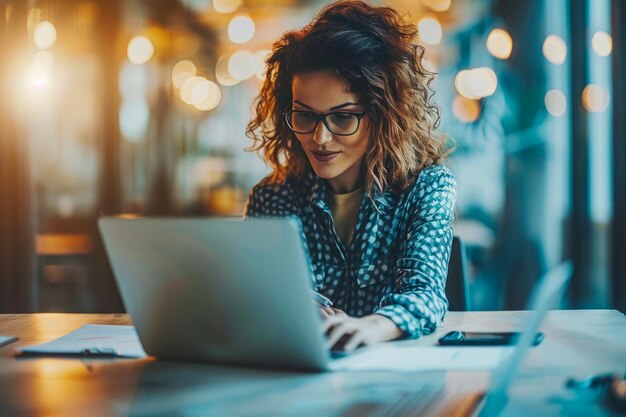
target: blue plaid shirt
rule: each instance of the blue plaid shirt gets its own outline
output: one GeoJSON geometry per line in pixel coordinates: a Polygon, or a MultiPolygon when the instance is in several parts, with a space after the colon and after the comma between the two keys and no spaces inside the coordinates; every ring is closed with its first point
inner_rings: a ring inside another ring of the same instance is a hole
{"type": "Polygon", "coordinates": [[[456,196],[456,183],[449,169],[441,165],[434,165],[424,169],[412,186],[402,193],[392,192],[365,194],[358,213],[357,221],[352,239],[347,249],[335,232],[332,214],[327,201],[328,191],[326,182],[310,170],[301,180],[289,179],[282,185],[271,185],[266,177],[251,190],[243,216],[268,216],[275,217],[294,216],[300,221],[313,272],[313,289],[332,300],[334,306],[353,316],[359,317],[375,313],[390,318],[404,333],[405,337],[418,337],[432,332],[436,326],[442,324],[448,305],[445,293],[445,284],[453,234],[452,226],[456,196]]]}

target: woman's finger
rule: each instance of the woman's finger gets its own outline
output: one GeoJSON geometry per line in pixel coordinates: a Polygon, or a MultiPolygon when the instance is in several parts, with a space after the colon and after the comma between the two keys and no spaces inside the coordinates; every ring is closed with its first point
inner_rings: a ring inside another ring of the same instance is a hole
{"type": "Polygon", "coordinates": [[[322,314],[322,317],[325,318],[331,315],[335,315],[336,314],[333,310],[332,308],[324,306],[316,302],[315,303],[316,305],[320,310],[322,314]]]}
{"type": "Polygon", "coordinates": [[[326,315],[323,323],[322,328],[323,333],[328,333],[332,328],[345,319],[345,317],[343,316],[338,315],[334,314],[336,315],[326,315]]]}
{"type": "Polygon", "coordinates": [[[324,311],[329,315],[334,315],[337,313],[330,307],[323,306],[324,311]]]}
{"type": "Polygon", "coordinates": [[[331,349],[338,343],[343,336],[350,336],[356,330],[349,323],[345,322],[341,322],[332,329],[328,335],[328,343],[331,349]]]}
{"type": "Polygon", "coordinates": [[[331,308],[331,310],[332,310],[334,314],[343,315],[347,315],[344,311],[336,308],[331,308]]]}
{"type": "Polygon", "coordinates": [[[354,332],[350,338],[345,344],[343,348],[344,351],[350,352],[354,350],[364,343],[366,337],[363,331],[358,331],[354,332]]]}

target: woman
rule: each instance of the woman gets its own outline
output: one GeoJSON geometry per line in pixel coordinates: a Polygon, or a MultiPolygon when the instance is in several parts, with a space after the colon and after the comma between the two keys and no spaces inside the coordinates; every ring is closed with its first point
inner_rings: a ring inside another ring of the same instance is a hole
{"type": "Polygon", "coordinates": [[[439,111],[430,101],[431,92],[428,85],[435,75],[425,69],[423,61],[424,48],[415,44],[417,29],[391,8],[373,6],[361,1],[347,0],[328,5],[302,30],[285,33],[274,45],[267,62],[266,80],[257,99],[256,115],[247,128],[247,133],[255,142],[254,147],[274,171],[251,190],[244,216],[294,216],[300,219],[314,274],[314,290],[332,300],[334,308],[320,307],[326,316],[325,327],[331,346],[349,351],[359,346],[403,337],[414,338],[431,332],[442,323],[447,307],[445,284],[452,237],[452,225],[455,199],[455,182],[449,170],[440,164],[446,153],[445,138],[435,131],[439,121],[439,111]]]}

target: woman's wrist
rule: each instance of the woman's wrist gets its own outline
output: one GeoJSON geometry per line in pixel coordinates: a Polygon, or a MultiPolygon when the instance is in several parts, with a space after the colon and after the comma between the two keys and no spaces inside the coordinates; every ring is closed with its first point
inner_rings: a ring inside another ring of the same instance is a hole
{"type": "Polygon", "coordinates": [[[380,342],[385,341],[393,340],[398,338],[402,336],[403,332],[392,320],[385,316],[380,314],[373,314],[368,316],[377,330],[378,337],[380,342]]]}

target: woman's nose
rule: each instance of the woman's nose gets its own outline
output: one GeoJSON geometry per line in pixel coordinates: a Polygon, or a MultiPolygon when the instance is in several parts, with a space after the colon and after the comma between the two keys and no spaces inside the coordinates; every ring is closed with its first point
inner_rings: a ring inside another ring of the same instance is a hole
{"type": "Polygon", "coordinates": [[[332,140],[332,134],[325,125],[321,120],[313,133],[313,138],[316,143],[320,145],[324,144],[332,140]]]}

